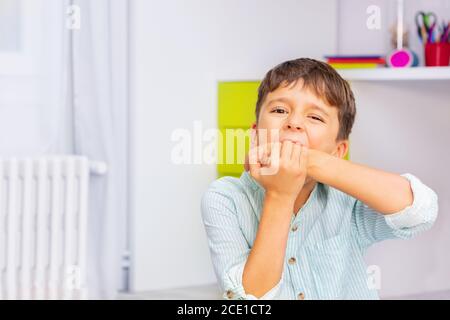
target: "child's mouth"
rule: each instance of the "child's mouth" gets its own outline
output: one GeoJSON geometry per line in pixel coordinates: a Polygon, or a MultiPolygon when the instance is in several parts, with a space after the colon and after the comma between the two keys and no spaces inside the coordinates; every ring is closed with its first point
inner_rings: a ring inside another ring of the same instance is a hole
{"type": "Polygon", "coordinates": [[[307,139],[306,139],[302,137],[283,137],[285,138],[280,138],[280,140],[279,140],[281,143],[285,141],[290,141],[296,144],[308,146],[307,139]]]}

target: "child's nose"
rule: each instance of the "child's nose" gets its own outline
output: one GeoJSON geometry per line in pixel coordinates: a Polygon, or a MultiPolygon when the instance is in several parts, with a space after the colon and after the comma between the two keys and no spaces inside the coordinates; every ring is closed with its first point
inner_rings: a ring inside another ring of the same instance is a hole
{"type": "Polygon", "coordinates": [[[300,126],[296,126],[289,125],[287,126],[289,130],[290,129],[294,128],[298,130],[302,129],[301,128],[300,126]]]}
{"type": "Polygon", "coordinates": [[[302,121],[298,119],[292,119],[292,118],[288,120],[287,124],[287,128],[289,129],[300,130],[304,129],[304,126],[302,121]]]}

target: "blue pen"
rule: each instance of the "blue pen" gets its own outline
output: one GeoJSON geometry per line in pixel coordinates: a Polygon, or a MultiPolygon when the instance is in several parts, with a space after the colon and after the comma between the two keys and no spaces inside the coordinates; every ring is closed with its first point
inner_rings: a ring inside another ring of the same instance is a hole
{"type": "Polygon", "coordinates": [[[441,42],[448,42],[449,40],[449,36],[450,22],[447,24],[446,25],[444,21],[443,26],[443,33],[441,38],[441,42]]]}
{"type": "Polygon", "coordinates": [[[434,41],[434,26],[433,26],[429,28],[428,33],[428,41],[429,43],[433,43],[434,41]]]}
{"type": "Polygon", "coordinates": [[[440,25],[439,30],[440,37],[439,38],[440,42],[444,42],[446,31],[446,25],[444,21],[442,24],[442,28],[440,25]]]}

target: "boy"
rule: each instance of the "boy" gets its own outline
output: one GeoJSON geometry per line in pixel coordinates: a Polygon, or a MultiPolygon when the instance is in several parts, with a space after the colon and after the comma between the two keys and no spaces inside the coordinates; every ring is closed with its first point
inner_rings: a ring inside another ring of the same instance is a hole
{"type": "Polygon", "coordinates": [[[378,299],[377,289],[370,286],[363,258],[364,251],[373,243],[391,238],[410,238],[432,226],[438,213],[437,195],[412,174],[397,175],[354,163],[343,159],[348,149],[348,140],[356,113],[354,96],[347,82],[329,65],[312,59],[297,59],[282,63],[268,72],[259,87],[256,108],[256,121],[253,125],[250,150],[244,172],[240,178],[224,177],[213,182],[202,198],[201,209],[215,272],[226,299],[378,299]]]}

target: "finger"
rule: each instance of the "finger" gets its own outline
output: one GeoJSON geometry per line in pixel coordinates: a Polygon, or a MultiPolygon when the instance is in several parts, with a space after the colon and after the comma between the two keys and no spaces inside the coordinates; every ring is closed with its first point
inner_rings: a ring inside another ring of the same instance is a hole
{"type": "Polygon", "coordinates": [[[278,141],[277,143],[269,143],[268,147],[270,151],[270,158],[269,156],[267,165],[263,166],[261,169],[260,174],[263,175],[273,175],[277,173],[279,168],[279,157],[280,153],[281,145],[278,141]]]}
{"type": "Polygon", "coordinates": [[[271,144],[271,150],[270,161],[270,165],[274,164],[278,164],[279,162],[281,150],[281,143],[279,142],[275,142],[271,144]]]}
{"type": "Polygon", "coordinates": [[[273,144],[269,143],[262,146],[262,156],[261,163],[264,165],[270,165],[271,157],[270,159],[272,152],[272,145],[273,144]]]}
{"type": "Polygon", "coordinates": [[[293,145],[292,141],[288,140],[285,140],[282,145],[281,148],[281,158],[290,161],[292,152],[293,145]]]}
{"type": "Polygon", "coordinates": [[[301,146],[299,143],[294,143],[291,158],[291,160],[295,165],[300,166],[300,162],[301,146]]]}
{"type": "Polygon", "coordinates": [[[248,153],[245,157],[244,168],[245,171],[249,171],[250,170],[249,161],[249,155],[248,153]]]}
{"type": "Polygon", "coordinates": [[[265,165],[267,161],[266,153],[265,149],[266,147],[265,145],[261,145],[259,146],[258,147],[258,158],[259,162],[263,165],[265,165]]]}
{"type": "Polygon", "coordinates": [[[257,132],[257,145],[259,149],[260,149],[258,153],[259,159],[261,162],[265,163],[268,161],[267,159],[269,155],[269,149],[267,140],[266,131],[264,130],[257,132]]]}
{"type": "Polygon", "coordinates": [[[258,160],[263,163],[265,160],[265,145],[258,144],[260,145],[257,146],[258,152],[258,160]]]}
{"type": "Polygon", "coordinates": [[[279,155],[279,148],[278,151],[274,150],[275,146],[275,143],[269,143],[265,145],[265,164],[269,166],[272,160],[272,155],[276,155],[278,153],[279,155]]]}
{"type": "Polygon", "coordinates": [[[301,146],[300,163],[300,167],[302,170],[306,170],[307,166],[308,156],[309,149],[307,146],[303,145],[301,146]]]}
{"type": "Polygon", "coordinates": [[[249,162],[248,166],[249,170],[251,176],[256,178],[257,177],[259,176],[259,171],[261,167],[261,165],[258,161],[257,150],[257,148],[254,148],[249,151],[248,159],[249,157],[249,162]]]}
{"type": "Polygon", "coordinates": [[[252,165],[257,164],[259,163],[258,154],[257,155],[258,149],[256,148],[252,148],[254,149],[250,149],[248,155],[249,164],[252,165]]]}

